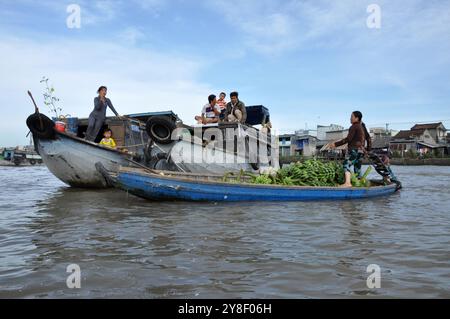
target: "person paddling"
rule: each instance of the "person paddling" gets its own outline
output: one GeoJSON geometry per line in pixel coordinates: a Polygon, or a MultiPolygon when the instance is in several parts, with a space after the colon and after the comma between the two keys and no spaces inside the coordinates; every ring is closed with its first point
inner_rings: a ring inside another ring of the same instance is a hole
{"type": "Polygon", "coordinates": [[[90,141],[95,141],[99,133],[102,128],[106,118],[106,111],[108,107],[110,108],[117,117],[121,117],[115,109],[110,99],[106,98],[107,90],[107,86],[102,86],[97,90],[98,96],[94,100],[94,109],[89,116],[88,125],[85,138],[90,141]]]}
{"type": "Polygon", "coordinates": [[[351,114],[351,118],[350,120],[352,125],[349,130],[348,136],[342,140],[329,144],[329,148],[333,149],[348,143],[348,149],[344,163],[345,177],[345,183],[340,187],[352,187],[351,180],[351,166],[353,166],[354,172],[358,177],[361,177],[362,158],[366,152],[371,150],[371,137],[365,125],[362,121],[363,114],[359,111],[355,111],[351,114]]]}

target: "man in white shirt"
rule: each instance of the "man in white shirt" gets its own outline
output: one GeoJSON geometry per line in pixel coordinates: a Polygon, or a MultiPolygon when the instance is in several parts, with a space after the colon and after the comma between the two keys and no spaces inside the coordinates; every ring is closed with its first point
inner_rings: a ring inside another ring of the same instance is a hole
{"type": "Polygon", "coordinates": [[[210,95],[208,98],[209,103],[204,106],[202,110],[202,115],[200,116],[195,116],[195,121],[196,119],[198,124],[204,124],[217,123],[219,120],[219,116],[221,112],[220,106],[217,104],[217,100],[215,95],[210,95]]]}

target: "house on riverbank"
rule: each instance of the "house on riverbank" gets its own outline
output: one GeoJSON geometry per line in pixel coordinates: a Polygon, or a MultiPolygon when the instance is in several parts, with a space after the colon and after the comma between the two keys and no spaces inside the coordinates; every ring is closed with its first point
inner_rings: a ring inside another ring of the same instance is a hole
{"type": "Polygon", "coordinates": [[[286,134],[278,136],[279,146],[279,154],[281,157],[298,156],[303,156],[310,157],[316,155],[316,146],[318,139],[307,131],[298,131],[293,134],[286,134]]]}
{"type": "Polygon", "coordinates": [[[287,157],[292,156],[291,145],[291,141],[294,135],[295,134],[284,134],[278,136],[279,148],[279,155],[282,157],[287,157]]]}
{"type": "Polygon", "coordinates": [[[422,155],[433,153],[441,155],[448,154],[448,146],[446,136],[446,129],[442,123],[432,123],[430,124],[421,124],[415,125],[409,130],[404,130],[395,135],[390,142],[390,150],[393,152],[399,152],[403,156],[408,153],[418,153],[422,155]]]}
{"type": "Polygon", "coordinates": [[[319,144],[322,147],[317,152],[322,156],[336,158],[342,158],[345,154],[347,147],[347,143],[334,149],[330,149],[328,146],[329,143],[344,139],[348,134],[349,130],[341,127],[339,129],[326,132],[325,136],[325,140],[320,141],[319,144]]]}
{"type": "MultiPolygon", "coordinates": [[[[450,137],[443,123],[430,123],[428,124],[416,124],[408,130],[396,131],[376,127],[369,130],[372,140],[372,150],[379,153],[383,153],[390,152],[400,154],[402,158],[409,154],[413,157],[417,155],[423,156],[427,154],[431,154],[440,156],[450,154],[450,137]]],[[[317,136],[312,135],[309,131],[300,130],[292,134],[279,135],[280,156],[285,157],[304,156],[309,157],[317,155],[332,158],[342,158],[346,151],[348,145],[344,145],[332,150],[328,147],[329,143],[345,138],[348,134],[348,130],[341,126],[334,124],[327,126],[317,125],[317,136]]]]}
{"type": "Polygon", "coordinates": [[[419,130],[427,130],[429,134],[434,140],[437,144],[442,145],[447,144],[446,136],[447,134],[447,130],[441,121],[440,123],[423,124],[418,124],[414,125],[411,129],[412,131],[419,130]]]}

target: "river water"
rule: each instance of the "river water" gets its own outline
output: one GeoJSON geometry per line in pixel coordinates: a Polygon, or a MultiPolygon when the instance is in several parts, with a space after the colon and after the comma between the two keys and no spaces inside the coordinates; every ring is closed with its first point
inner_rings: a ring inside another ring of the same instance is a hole
{"type": "Polygon", "coordinates": [[[0,298],[222,298],[397,298],[401,297],[450,298],[450,167],[419,167],[393,167],[405,187],[401,192],[386,198],[340,202],[216,204],[212,203],[150,202],[116,190],[85,190],[68,188],[44,168],[0,168],[0,298]],[[67,265],[78,264],[81,270],[81,289],[69,289],[66,283],[67,265]],[[380,288],[368,288],[366,281],[368,276],[367,266],[377,264],[381,269],[380,288]]]}

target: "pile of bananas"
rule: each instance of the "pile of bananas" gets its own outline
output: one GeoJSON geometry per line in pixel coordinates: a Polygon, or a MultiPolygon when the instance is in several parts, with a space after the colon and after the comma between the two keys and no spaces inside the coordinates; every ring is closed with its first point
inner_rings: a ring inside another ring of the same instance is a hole
{"type": "Polygon", "coordinates": [[[371,182],[367,178],[370,173],[373,167],[369,166],[366,171],[360,179],[358,177],[355,173],[352,173],[351,178],[351,182],[353,187],[369,187],[371,186],[371,182]]]}
{"type": "Polygon", "coordinates": [[[296,163],[281,169],[275,175],[266,175],[264,174],[253,177],[252,182],[256,184],[275,184],[291,186],[336,186],[344,182],[344,172],[342,164],[334,162],[324,162],[317,160],[308,160],[296,163]]]}

